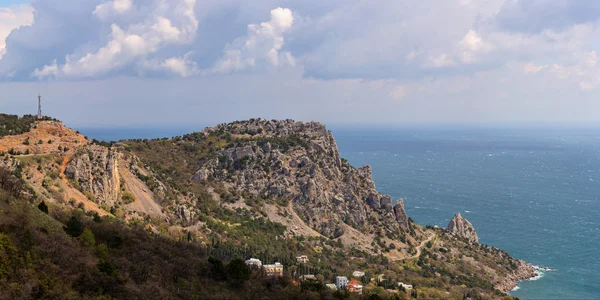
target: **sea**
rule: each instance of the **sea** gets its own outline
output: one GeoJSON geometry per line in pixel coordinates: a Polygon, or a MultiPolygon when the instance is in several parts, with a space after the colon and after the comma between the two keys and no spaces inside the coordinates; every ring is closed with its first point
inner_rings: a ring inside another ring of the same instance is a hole
{"type": "MultiPolygon", "coordinates": [[[[390,195],[395,199],[404,198],[407,214],[420,224],[446,227],[453,215],[459,212],[473,224],[482,243],[506,250],[513,256],[537,266],[551,268],[549,272],[540,270],[537,277],[522,282],[509,294],[524,299],[600,299],[600,128],[577,128],[451,127],[437,128],[423,127],[385,128],[340,126],[332,128],[342,156],[356,167],[367,164],[372,166],[374,180],[379,191],[390,195]]],[[[150,129],[82,129],[81,133],[100,140],[115,140],[131,138],[149,138],[179,135],[193,130],[183,128],[158,131],[150,129]]]]}

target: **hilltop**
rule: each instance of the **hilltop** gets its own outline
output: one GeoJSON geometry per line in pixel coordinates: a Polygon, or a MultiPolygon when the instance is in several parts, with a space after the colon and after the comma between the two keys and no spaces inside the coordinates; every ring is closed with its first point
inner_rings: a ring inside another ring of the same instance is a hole
{"type": "MultiPolygon", "coordinates": [[[[65,220],[65,214],[98,216],[127,228],[140,228],[148,235],[186,241],[207,259],[208,253],[225,261],[258,257],[265,261],[278,261],[284,264],[287,276],[296,278],[301,274],[319,274],[324,282],[332,282],[335,275],[347,275],[356,270],[366,271],[365,293],[376,293],[382,297],[411,296],[408,292],[397,291],[395,281],[410,282],[423,297],[461,298],[467,294],[483,298],[501,295],[514,287],[516,281],[533,276],[533,268],[498,249],[477,243],[474,229],[451,231],[415,224],[406,214],[403,201],[378,192],[369,166],[355,168],[340,156],[333,134],[321,123],[278,120],[251,119],[210,127],[198,132],[171,138],[100,143],[92,141],[57,121],[33,121],[29,131],[0,138],[1,164],[22,180],[26,189],[22,197],[35,206],[43,201],[50,206],[50,214],[56,220],[65,220]],[[294,258],[303,253],[311,259],[307,265],[299,265],[294,258]],[[371,282],[367,277],[379,278],[382,282],[371,282]],[[383,291],[383,287],[397,292],[383,291]]],[[[459,229],[471,224],[461,218],[459,229]]],[[[234,298],[237,292],[232,289],[229,295],[234,298]]],[[[172,286],[164,288],[170,294],[172,286]]],[[[190,286],[189,291],[199,288],[190,286]]]]}

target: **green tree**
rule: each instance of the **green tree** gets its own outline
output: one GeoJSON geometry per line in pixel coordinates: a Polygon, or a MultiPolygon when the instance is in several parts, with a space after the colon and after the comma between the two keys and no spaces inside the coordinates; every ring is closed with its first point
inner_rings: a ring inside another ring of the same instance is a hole
{"type": "Polygon", "coordinates": [[[83,224],[76,216],[72,216],[69,220],[64,228],[65,232],[71,236],[74,237],[78,237],[82,234],[84,229],[83,224]]]}
{"type": "Polygon", "coordinates": [[[14,269],[16,261],[17,249],[10,238],[10,237],[0,232],[0,279],[5,278],[10,275],[14,273],[14,269]]]}
{"type": "Polygon", "coordinates": [[[225,267],[223,263],[220,259],[212,257],[209,257],[208,261],[211,265],[211,277],[215,280],[219,281],[223,281],[227,279],[227,272],[225,267]]]}
{"type": "Polygon", "coordinates": [[[229,278],[236,282],[243,282],[249,280],[251,273],[251,272],[250,268],[246,265],[244,261],[240,259],[233,259],[227,266],[227,274],[229,278]]]}
{"type": "Polygon", "coordinates": [[[47,214],[49,213],[49,211],[48,207],[44,201],[43,201],[38,205],[38,209],[43,212],[47,214]]]}
{"type": "Polygon", "coordinates": [[[89,228],[85,228],[82,233],[80,237],[80,239],[85,246],[90,248],[95,246],[95,237],[93,233],[89,228]]]}

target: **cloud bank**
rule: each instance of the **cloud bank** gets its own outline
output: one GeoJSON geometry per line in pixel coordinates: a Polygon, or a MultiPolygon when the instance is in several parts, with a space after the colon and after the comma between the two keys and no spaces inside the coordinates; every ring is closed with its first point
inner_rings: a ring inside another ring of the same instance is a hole
{"type": "MultiPolygon", "coordinates": [[[[75,90],[103,81],[133,80],[138,83],[156,84],[163,81],[183,86],[175,91],[182,99],[199,93],[189,82],[205,87],[202,92],[218,99],[248,98],[248,103],[265,105],[263,109],[270,112],[286,113],[292,106],[304,120],[317,112],[319,102],[348,109],[347,119],[377,119],[376,114],[385,115],[387,121],[452,120],[499,120],[511,112],[521,120],[597,119],[587,113],[600,93],[600,75],[597,58],[600,21],[600,5],[592,1],[543,0],[529,1],[498,0],[408,1],[383,1],[341,0],[323,1],[259,0],[250,2],[238,0],[32,0],[29,4],[0,8],[0,83],[4,88],[43,83],[70,86],[75,90]],[[311,103],[316,106],[305,111],[281,99],[296,99],[303,104],[311,103]],[[227,82],[231,88],[242,89],[239,94],[227,89],[213,92],[216,86],[225,87],[227,82]],[[251,84],[266,89],[267,94],[253,93],[251,84]],[[278,90],[299,92],[298,98],[289,94],[278,94],[278,90]],[[399,111],[398,118],[387,114],[391,111],[399,111]],[[314,102],[302,100],[308,97],[320,100],[314,102]]],[[[195,101],[209,101],[204,97],[195,101]]]]}

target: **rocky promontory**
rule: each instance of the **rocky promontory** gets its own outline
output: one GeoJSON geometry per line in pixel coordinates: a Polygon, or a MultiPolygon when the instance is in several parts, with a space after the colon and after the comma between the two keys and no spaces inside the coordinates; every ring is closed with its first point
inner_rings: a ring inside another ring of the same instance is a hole
{"type": "Polygon", "coordinates": [[[450,232],[458,236],[466,239],[472,243],[478,243],[478,237],[472,224],[466,219],[462,217],[460,213],[457,213],[451,220],[448,225],[447,228],[450,232]]]}

